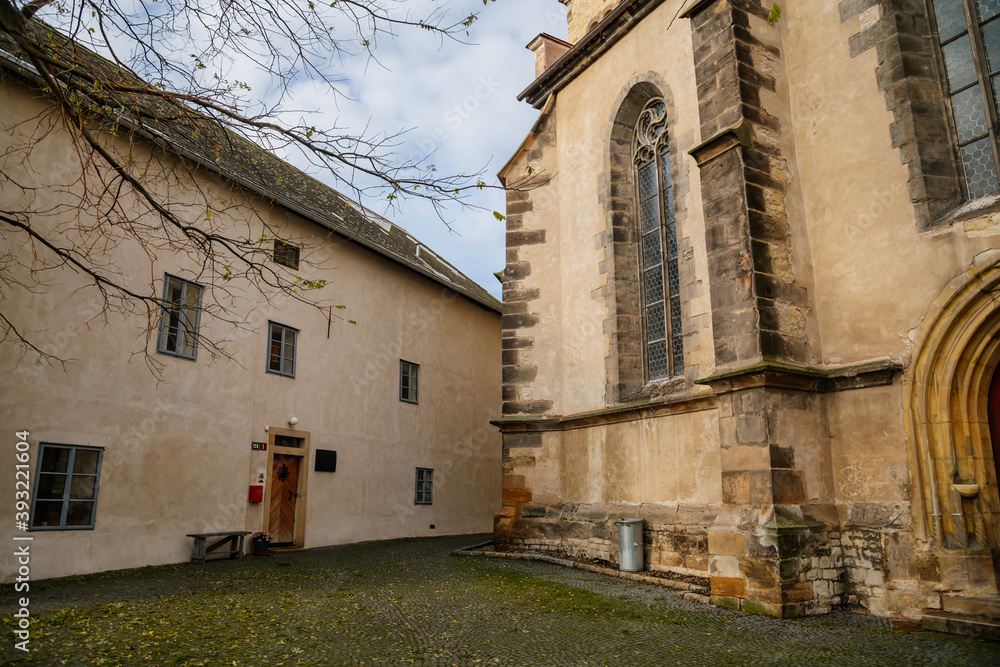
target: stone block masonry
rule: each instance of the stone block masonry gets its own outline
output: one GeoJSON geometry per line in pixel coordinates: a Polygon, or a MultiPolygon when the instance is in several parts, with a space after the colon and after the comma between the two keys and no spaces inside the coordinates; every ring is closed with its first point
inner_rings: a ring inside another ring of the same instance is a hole
{"type": "Polygon", "coordinates": [[[502,455],[503,467],[501,509],[494,517],[494,536],[498,542],[513,542],[515,529],[520,523],[524,507],[532,501],[532,491],[526,487],[524,475],[515,473],[535,466],[536,458],[532,453],[543,445],[541,433],[515,432],[503,433],[503,450],[502,455]]]}
{"type": "MultiPolygon", "coordinates": [[[[552,406],[551,400],[532,398],[531,385],[539,370],[524,357],[534,348],[533,329],[540,320],[531,305],[541,297],[541,286],[532,280],[532,265],[521,257],[521,247],[545,245],[547,236],[545,228],[525,227],[525,216],[531,216],[533,222],[537,222],[534,199],[539,195],[537,188],[545,188],[548,176],[538,176],[516,184],[508,184],[506,212],[506,267],[503,274],[502,344],[502,415],[534,415],[546,413],[552,406]]],[[[530,164],[534,174],[545,161],[545,153],[553,149],[555,142],[555,113],[551,112],[543,118],[532,139],[532,146],[519,155],[522,173],[526,173],[530,164]]]]}
{"type": "MultiPolygon", "coordinates": [[[[825,205],[821,216],[803,202],[819,184],[801,178],[816,160],[792,132],[802,72],[786,59],[809,52],[808,22],[767,24],[768,0],[701,0],[685,4],[687,24],[675,16],[670,51],[685,59],[689,33],[694,81],[626,49],[616,51],[615,40],[635,35],[650,1],[636,5],[633,24],[589,35],[554,71],[535,82],[525,98],[547,108],[507,174],[535,160],[564,178],[562,196],[574,213],[559,216],[558,187],[516,194],[510,199],[504,321],[504,495],[495,533],[497,542],[534,551],[618,561],[614,519],[638,515],[645,519],[644,554],[648,568],[700,577],[716,605],[780,617],[811,616],[845,608],[903,620],[919,618],[921,609],[943,607],[942,597],[979,595],[991,585],[987,543],[988,514],[959,498],[942,520],[957,525],[948,552],[931,553],[926,536],[911,530],[904,429],[896,416],[906,360],[855,357],[850,336],[822,348],[813,291],[840,308],[839,265],[824,263],[830,238],[824,216],[838,213],[825,205]],[[668,136],[680,260],[677,274],[686,354],[706,371],[685,363],[683,376],[652,384],[643,375],[643,328],[632,137],[642,109],[655,97],[663,100],[668,136]],[[570,90],[573,78],[600,60],[603,68],[628,70],[630,79],[570,90]],[[553,414],[554,386],[587,385],[577,414],[553,414]],[[563,152],[552,154],[554,95],[565,89],[576,108],[563,105],[563,152]],[[861,489],[849,472],[851,465],[890,471],[861,489]],[[587,363],[567,364],[574,376],[560,378],[561,356],[585,349],[587,363]],[[582,118],[587,138],[588,150],[570,140],[582,118]],[[706,413],[660,427],[652,420],[697,412],[706,413]]],[[[842,19],[859,23],[850,44],[826,45],[835,67],[865,65],[846,58],[880,48],[880,62],[896,62],[888,46],[896,34],[900,53],[920,54],[923,2],[856,0],[840,4],[842,19]],[[915,24],[892,27],[886,16],[914,18],[915,24]]],[[[887,98],[931,101],[933,76],[916,59],[910,79],[881,68],[878,77],[887,98]]],[[[896,150],[924,170],[935,153],[923,151],[920,132],[911,136],[897,114],[892,149],[884,144],[881,159],[892,164],[896,150]]],[[[823,11],[821,25],[847,40],[854,27],[840,29],[835,4],[823,11]]],[[[824,86],[810,71],[807,95],[824,86]]],[[[614,21],[634,6],[627,2],[615,9],[614,21]]],[[[894,193],[907,182],[894,170],[894,193]]],[[[882,99],[868,82],[877,109],[882,99]]],[[[858,355],[871,342],[861,337],[858,355]]]]}
{"type": "MultiPolygon", "coordinates": [[[[550,177],[541,166],[545,164],[547,153],[555,149],[555,115],[550,105],[532,132],[523,149],[516,157],[514,168],[521,179],[515,183],[508,182],[506,217],[506,265],[503,275],[502,339],[502,416],[507,417],[515,415],[529,416],[547,414],[552,408],[552,400],[536,397],[531,390],[539,370],[529,359],[535,343],[534,329],[540,320],[532,306],[541,298],[543,287],[533,275],[531,263],[521,257],[521,248],[543,245],[547,242],[547,230],[536,226],[540,218],[535,201],[548,185],[550,177]],[[525,218],[531,219],[532,227],[525,224],[525,218]]],[[[531,452],[542,445],[542,434],[514,430],[503,434],[502,508],[494,517],[494,534],[502,541],[509,538],[519,521],[523,507],[532,500],[532,493],[519,471],[535,466],[535,457],[531,452]]]]}
{"type": "Polygon", "coordinates": [[[875,49],[878,61],[875,74],[879,89],[883,91],[887,109],[893,113],[894,122],[890,129],[893,146],[899,150],[901,162],[908,168],[910,199],[915,208],[918,228],[923,231],[948,223],[947,213],[963,202],[961,169],[957,161],[951,135],[943,74],[936,58],[928,3],[891,0],[843,0],[839,6],[841,22],[858,20],[859,32],[848,39],[851,58],[875,49]]]}
{"type": "Polygon", "coordinates": [[[791,262],[793,237],[785,212],[786,186],[789,174],[781,149],[781,128],[776,116],[767,110],[761,98],[776,91],[776,78],[783,69],[777,45],[763,41],[761,25],[766,28],[767,10],[759,2],[702,2],[690,12],[698,89],[702,144],[691,151],[700,166],[713,309],[712,316],[717,370],[738,369],[767,359],[806,364],[812,360],[805,317],[811,305],[807,291],[796,279],[795,268],[791,262]]]}
{"type": "Polygon", "coordinates": [[[568,27],[568,40],[572,43],[576,42],[589,31],[590,27],[601,20],[604,16],[618,5],[623,0],[558,0],[569,8],[567,17],[568,27]]]}
{"type": "Polygon", "coordinates": [[[811,306],[808,291],[797,278],[791,252],[796,241],[785,208],[787,178],[779,110],[767,106],[789,104],[777,95],[779,77],[784,76],[778,32],[767,24],[767,2],[715,0],[694,4],[685,15],[691,20],[702,144],[691,151],[700,168],[711,298],[716,374],[704,380],[719,398],[723,505],[739,513],[729,547],[743,537],[743,548],[712,554],[712,601],[722,606],[779,616],[799,616],[830,611],[838,582],[811,568],[812,558],[821,558],[829,540],[826,523],[810,518],[810,498],[818,497],[818,479],[809,479],[799,459],[815,458],[827,446],[818,397],[794,388],[795,381],[772,369],[812,364],[806,316],[811,306]],[[789,440],[781,433],[781,423],[806,436],[789,440]]]}
{"type": "Polygon", "coordinates": [[[560,506],[547,506],[527,503],[520,508],[520,519],[504,543],[512,547],[556,555],[567,555],[575,558],[596,559],[616,563],[620,560],[617,528],[614,523],[619,518],[642,518],[646,520],[643,528],[644,560],[647,569],[692,577],[708,578],[709,568],[708,530],[695,520],[704,516],[705,507],[662,506],[647,504],[641,507],[616,504],[567,504],[560,506]]]}

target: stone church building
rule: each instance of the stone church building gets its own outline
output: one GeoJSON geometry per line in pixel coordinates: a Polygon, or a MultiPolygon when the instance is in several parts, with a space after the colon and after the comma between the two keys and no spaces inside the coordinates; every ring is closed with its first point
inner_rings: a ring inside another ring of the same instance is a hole
{"type": "Polygon", "coordinates": [[[559,0],[569,6],[568,42],[543,33],[528,46],[537,54],[535,78],[519,97],[541,111],[538,120],[500,175],[508,187],[506,264],[503,289],[503,507],[495,518],[495,538],[505,544],[617,561],[616,518],[643,517],[646,567],[709,579],[713,604],[788,617],[849,608],[899,620],[988,615],[998,609],[1000,412],[1000,186],[997,175],[1000,48],[1000,3],[981,0],[783,0],[778,17],[766,0],[559,0]]]}

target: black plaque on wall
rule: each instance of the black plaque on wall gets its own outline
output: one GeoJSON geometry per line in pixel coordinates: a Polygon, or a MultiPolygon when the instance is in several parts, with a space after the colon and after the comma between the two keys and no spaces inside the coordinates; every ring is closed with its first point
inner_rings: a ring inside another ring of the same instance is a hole
{"type": "Polygon", "coordinates": [[[314,470],[318,472],[335,472],[337,463],[337,452],[332,450],[327,450],[317,449],[316,452],[314,470]]]}

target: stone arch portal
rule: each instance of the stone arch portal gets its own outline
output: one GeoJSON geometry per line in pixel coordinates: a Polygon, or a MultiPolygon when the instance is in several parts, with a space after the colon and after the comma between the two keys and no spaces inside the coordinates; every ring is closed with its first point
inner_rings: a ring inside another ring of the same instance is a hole
{"type": "Polygon", "coordinates": [[[964,579],[944,583],[997,587],[991,556],[1000,544],[1000,499],[998,495],[997,434],[1000,400],[1000,297],[1000,252],[993,252],[989,258],[952,282],[934,303],[925,323],[908,380],[908,401],[910,425],[915,529],[919,538],[931,540],[933,549],[961,566],[941,571],[945,579],[964,579]]]}

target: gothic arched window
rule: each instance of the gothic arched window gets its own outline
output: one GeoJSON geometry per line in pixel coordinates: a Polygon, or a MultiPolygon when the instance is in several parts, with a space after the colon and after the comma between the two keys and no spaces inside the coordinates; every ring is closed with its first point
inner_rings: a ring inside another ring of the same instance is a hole
{"type": "Polygon", "coordinates": [[[646,380],[651,381],[683,375],[684,362],[679,285],[677,239],[674,211],[671,159],[666,122],[666,106],[662,98],[653,98],[646,105],[636,122],[633,156],[637,187],[636,193],[639,215],[639,266],[641,275],[642,315],[642,334],[646,380]]]}

